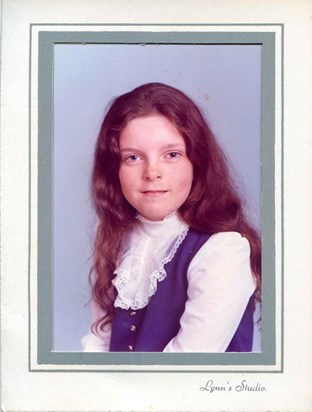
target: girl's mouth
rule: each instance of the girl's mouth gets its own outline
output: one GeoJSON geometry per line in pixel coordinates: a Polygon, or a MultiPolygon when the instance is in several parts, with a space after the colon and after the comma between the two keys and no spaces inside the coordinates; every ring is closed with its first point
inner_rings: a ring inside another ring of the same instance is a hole
{"type": "Polygon", "coordinates": [[[165,190],[149,190],[147,191],[143,191],[142,193],[147,196],[152,197],[158,197],[163,195],[168,192],[165,190]]]}

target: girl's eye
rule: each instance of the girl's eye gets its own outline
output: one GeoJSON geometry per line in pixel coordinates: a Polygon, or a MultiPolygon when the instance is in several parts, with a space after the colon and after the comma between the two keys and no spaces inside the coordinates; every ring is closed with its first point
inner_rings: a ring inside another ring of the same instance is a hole
{"type": "Polygon", "coordinates": [[[130,155],[126,156],[124,160],[127,162],[131,163],[140,160],[140,156],[136,155],[130,155]]]}
{"type": "Polygon", "coordinates": [[[167,157],[171,159],[175,159],[180,157],[181,155],[180,153],[176,152],[171,152],[167,154],[167,157]]]}

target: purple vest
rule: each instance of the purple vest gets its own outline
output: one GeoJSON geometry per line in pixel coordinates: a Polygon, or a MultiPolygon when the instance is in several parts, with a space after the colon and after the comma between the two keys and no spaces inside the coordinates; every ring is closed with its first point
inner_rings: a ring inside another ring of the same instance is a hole
{"type": "MultiPolygon", "coordinates": [[[[167,275],[165,279],[158,283],[156,292],[151,298],[147,306],[138,310],[116,308],[112,326],[110,346],[110,352],[162,352],[171,339],[176,336],[180,328],[180,319],[184,311],[187,298],[187,290],[188,286],[187,277],[188,266],[195,255],[201,247],[208,239],[210,235],[190,229],[186,237],[178,249],[172,261],[165,265],[167,275]]],[[[254,296],[251,296],[250,300],[240,323],[226,351],[229,352],[250,352],[252,349],[253,335],[253,318],[254,296]]]]}

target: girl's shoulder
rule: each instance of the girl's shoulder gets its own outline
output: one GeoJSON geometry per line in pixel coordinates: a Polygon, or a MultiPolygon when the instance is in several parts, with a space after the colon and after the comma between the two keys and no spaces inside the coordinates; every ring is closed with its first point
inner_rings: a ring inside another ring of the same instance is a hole
{"type": "Polygon", "coordinates": [[[211,246],[213,244],[220,247],[221,246],[227,246],[225,245],[232,246],[241,246],[246,245],[244,246],[249,246],[249,242],[246,237],[243,236],[240,232],[232,231],[228,231],[224,232],[220,232],[212,234],[209,238],[207,242],[209,242],[211,246]]]}
{"type": "Polygon", "coordinates": [[[248,239],[240,234],[242,233],[231,231],[233,232],[219,232],[211,235],[197,252],[191,264],[193,267],[202,263],[213,262],[215,264],[219,262],[221,264],[233,262],[233,263],[241,262],[242,264],[249,263],[250,255],[250,245],[248,239]]]}
{"type": "Polygon", "coordinates": [[[203,291],[207,293],[212,290],[219,295],[223,293],[230,295],[235,292],[239,295],[244,290],[249,297],[254,291],[256,286],[255,281],[250,264],[250,254],[251,248],[248,240],[238,232],[220,232],[214,234],[206,241],[193,258],[189,265],[187,274],[189,285],[189,295],[192,296],[194,291],[203,291]]]}
{"type": "Polygon", "coordinates": [[[190,232],[195,236],[200,237],[207,240],[203,245],[203,248],[206,249],[216,248],[217,249],[225,247],[234,248],[246,248],[250,249],[249,240],[239,232],[233,231],[228,231],[213,233],[209,233],[201,232],[190,227],[190,232]]]}

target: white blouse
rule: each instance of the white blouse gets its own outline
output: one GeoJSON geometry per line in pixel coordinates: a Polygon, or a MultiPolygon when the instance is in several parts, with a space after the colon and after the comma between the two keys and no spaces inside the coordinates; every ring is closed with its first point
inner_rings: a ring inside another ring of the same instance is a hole
{"type": "MultiPolygon", "coordinates": [[[[223,232],[212,235],[196,254],[190,264],[187,273],[188,283],[187,298],[185,310],[180,320],[180,330],[164,349],[164,352],[224,352],[228,346],[241,320],[249,300],[255,289],[256,285],[250,267],[250,248],[248,240],[236,232],[223,232]]],[[[157,284],[165,279],[166,275],[164,265],[172,260],[179,246],[184,239],[188,231],[188,226],[174,213],[160,222],[152,222],[138,216],[138,224],[125,240],[122,254],[113,283],[118,293],[115,303],[115,307],[138,309],[145,307],[157,289],[157,284]]],[[[100,338],[90,332],[81,340],[84,352],[104,352],[109,351],[111,326],[107,325],[100,338]]],[[[92,311],[93,322],[104,314],[94,303],[92,311]]]]}

